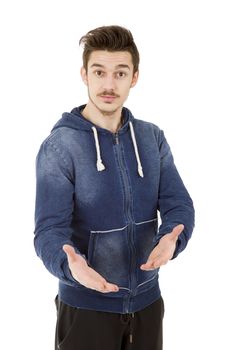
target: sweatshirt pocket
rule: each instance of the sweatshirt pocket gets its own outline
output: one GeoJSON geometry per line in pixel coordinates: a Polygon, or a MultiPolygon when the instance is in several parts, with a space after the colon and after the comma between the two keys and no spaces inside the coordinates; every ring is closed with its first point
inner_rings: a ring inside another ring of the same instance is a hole
{"type": "Polygon", "coordinates": [[[129,266],[130,262],[129,259],[129,255],[127,240],[127,226],[123,226],[125,227],[106,230],[90,231],[90,236],[88,248],[88,261],[90,266],[95,270],[109,282],[115,284],[119,287],[123,289],[129,289],[129,266]]]}
{"type": "Polygon", "coordinates": [[[137,268],[136,272],[137,280],[137,288],[143,289],[146,284],[153,281],[157,277],[158,273],[158,269],[150,271],[145,271],[140,269],[140,266],[145,263],[146,263],[149,256],[156,244],[157,225],[157,218],[153,219],[136,223],[135,241],[136,253],[136,260],[137,260],[136,264],[137,268]]]}

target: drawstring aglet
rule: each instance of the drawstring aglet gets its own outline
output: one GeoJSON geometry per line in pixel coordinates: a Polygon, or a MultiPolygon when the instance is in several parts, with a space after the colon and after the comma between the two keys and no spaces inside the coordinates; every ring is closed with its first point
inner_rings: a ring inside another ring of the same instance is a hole
{"type": "Polygon", "coordinates": [[[105,170],[105,167],[101,160],[98,160],[97,163],[97,170],[100,171],[105,170]]]}
{"type": "Polygon", "coordinates": [[[97,155],[97,160],[96,167],[97,165],[97,170],[100,171],[104,170],[105,168],[104,163],[103,165],[100,153],[100,149],[98,137],[97,131],[95,127],[96,126],[92,126],[93,134],[94,132],[95,143],[97,155]]]}
{"type": "Polygon", "coordinates": [[[138,166],[138,172],[141,177],[144,177],[143,171],[141,166],[138,166]]]}

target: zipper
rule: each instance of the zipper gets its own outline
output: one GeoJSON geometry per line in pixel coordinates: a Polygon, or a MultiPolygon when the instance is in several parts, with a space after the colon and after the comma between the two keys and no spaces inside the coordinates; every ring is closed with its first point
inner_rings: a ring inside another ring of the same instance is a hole
{"type": "MultiPolygon", "coordinates": [[[[129,228],[128,235],[129,245],[131,253],[130,276],[130,284],[129,288],[130,290],[133,283],[132,278],[133,274],[132,273],[135,268],[135,261],[136,263],[135,256],[136,253],[135,248],[133,242],[133,238],[132,221],[133,223],[131,212],[131,207],[130,205],[132,201],[131,196],[129,190],[129,180],[125,170],[124,164],[123,163],[121,150],[117,147],[116,149],[118,154],[119,163],[121,171],[125,189],[126,212],[126,214],[129,224],[129,228]]],[[[114,134],[114,143],[115,145],[119,145],[119,139],[118,132],[117,132],[115,133],[114,134]]],[[[126,311],[127,313],[128,311],[128,306],[126,311]]],[[[130,302],[130,298],[129,296],[129,300],[130,302]]]]}
{"type": "Polygon", "coordinates": [[[114,134],[114,142],[115,144],[119,144],[119,139],[118,132],[117,132],[115,133],[114,134]]]}

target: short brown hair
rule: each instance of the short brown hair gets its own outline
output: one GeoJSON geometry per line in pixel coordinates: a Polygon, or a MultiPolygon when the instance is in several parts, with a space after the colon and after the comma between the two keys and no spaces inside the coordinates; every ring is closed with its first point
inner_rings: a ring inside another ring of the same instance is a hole
{"type": "Polygon", "coordinates": [[[119,51],[128,51],[131,55],[134,68],[134,73],[138,71],[140,56],[139,58],[139,53],[131,33],[129,30],[123,27],[115,25],[110,26],[105,26],[99,27],[89,31],[86,35],[82,36],[79,42],[80,46],[82,44],[84,45],[83,58],[83,65],[87,72],[88,62],[90,55],[93,51],[100,50],[105,50],[110,52],[119,51]]]}

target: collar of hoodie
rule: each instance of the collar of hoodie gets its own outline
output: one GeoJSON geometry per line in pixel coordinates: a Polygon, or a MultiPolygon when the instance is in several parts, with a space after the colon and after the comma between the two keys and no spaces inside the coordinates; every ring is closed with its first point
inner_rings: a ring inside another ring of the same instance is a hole
{"type": "MultiPolygon", "coordinates": [[[[142,177],[144,177],[141,163],[138,150],[135,134],[133,124],[131,121],[129,121],[130,131],[131,136],[134,148],[135,156],[137,161],[138,167],[138,174],[142,177]]],[[[97,169],[98,171],[102,171],[105,170],[105,167],[101,158],[100,143],[99,145],[98,133],[96,127],[97,126],[92,126],[93,134],[94,134],[95,142],[97,157],[97,164],[96,162],[97,169]]]]}
{"type": "MultiPolygon", "coordinates": [[[[97,171],[105,171],[105,166],[103,163],[101,156],[101,148],[98,135],[100,133],[112,133],[112,132],[104,128],[99,127],[89,120],[84,117],[81,112],[86,107],[83,105],[72,109],[71,113],[66,113],[68,112],[63,113],[62,117],[56,124],[53,128],[53,130],[62,127],[69,127],[75,129],[92,131],[95,142],[96,151],[97,157],[96,165],[97,171]]],[[[123,124],[119,130],[118,129],[118,134],[122,134],[127,131],[128,127],[130,128],[130,133],[134,149],[134,151],[138,167],[138,173],[140,177],[144,177],[143,171],[142,167],[138,148],[135,134],[134,130],[133,121],[134,118],[129,110],[125,107],[123,107],[122,112],[124,120],[123,124]]]]}

